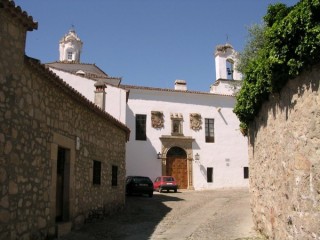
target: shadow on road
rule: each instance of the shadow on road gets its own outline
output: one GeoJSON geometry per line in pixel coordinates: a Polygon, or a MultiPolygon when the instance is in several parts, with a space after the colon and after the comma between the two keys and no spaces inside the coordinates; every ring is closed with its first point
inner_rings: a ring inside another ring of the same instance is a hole
{"type": "Polygon", "coordinates": [[[133,239],[145,240],[149,239],[157,226],[161,221],[161,220],[172,210],[163,203],[171,201],[177,202],[185,200],[178,197],[180,193],[175,193],[176,197],[172,194],[168,195],[166,193],[160,194],[155,193],[153,197],[149,198],[147,195],[143,196],[135,195],[126,197],[126,204],[122,210],[110,216],[105,217],[105,219],[90,223],[85,224],[82,229],[72,232],[61,239],[64,240],[84,240],[110,239],[114,240],[133,239]]]}

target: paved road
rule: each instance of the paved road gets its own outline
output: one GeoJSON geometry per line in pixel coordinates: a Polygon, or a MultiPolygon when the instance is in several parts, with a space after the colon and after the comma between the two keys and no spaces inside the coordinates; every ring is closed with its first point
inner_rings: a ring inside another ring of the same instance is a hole
{"type": "Polygon", "coordinates": [[[119,240],[145,240],[149,239],[156,240],[199,240],[203,239],[218,240],[263,240],[253,229],[253,224],[249,204],[249,193],[247,189],[229,189],[227,190],[195,191],[180,191],[177,193],[155,193],[153,199],[146,196],[135,196],[127,197],[125,209],[116,215],[106,217],[106,219],[86,224],[81,230],[75,231],[59,239],[64,240],[102,240],[106,239],[119,240]]]}

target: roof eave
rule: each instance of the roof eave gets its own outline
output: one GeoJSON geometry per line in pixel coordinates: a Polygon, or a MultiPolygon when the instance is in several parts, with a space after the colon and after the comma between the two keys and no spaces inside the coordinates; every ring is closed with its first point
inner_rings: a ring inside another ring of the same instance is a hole
{"type": "Polygon", "coordinates": [[[20,6],[16,6],[14,2],[15,1],[1,0],[0,1],[0,8],[6,9],[9,14],[14,18],[17,18],[23,25],[27,30],[28,31],[32,31],[38,29],[38,22],[34,22],[33,19],[33,17],[28,15],[27,12],[23,11],[20,6]]]}

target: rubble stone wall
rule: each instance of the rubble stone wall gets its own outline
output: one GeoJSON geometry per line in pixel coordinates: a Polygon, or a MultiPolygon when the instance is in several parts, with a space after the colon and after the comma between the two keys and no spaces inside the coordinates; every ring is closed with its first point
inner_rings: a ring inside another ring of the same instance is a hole
{"type": "Polygon", "coordinates": [[[126,132],[120,127],[114,124],[99,110],[95,106],[89,107],[77,98],[70,96],[75,92],[63,90],[68,86],[54,83],[51,79],[50,75],[39,63],[24,57],[25,30],[23,26],[6,15],[3,9],[0,9],[0,175],[0,239],[45,239],[56,234],[57,225],[56,216],[57,158],[58,147],[65,147],[68,151],[65,180],[66,187],[63,206],[64,217],[62,222],[69,222],[74,227],[81,225],[89,216],[91,209],[102,208],[108,213],[122,207],[125,202],[124,184],[125,180],[125,156],[126,132]],[[101,184],[93,184],[93,160],[101,161],[101,184]],[[112,166],[117,166],[117,186],[112,186],[112,166]]]}
{"type": "Polygon", "coordinates": [[[279,94],[270,97],[269,101],[263,104],[261,111],[249,128],[249,155],[250,177],[250,188],[252,195],[251,204],[255,223],[258,229],[271,239],[320,239],[320,120],[320,91],[319,87],[320,77],[320,65],[317,65],[295,79],[289,81],[279,94]]]}

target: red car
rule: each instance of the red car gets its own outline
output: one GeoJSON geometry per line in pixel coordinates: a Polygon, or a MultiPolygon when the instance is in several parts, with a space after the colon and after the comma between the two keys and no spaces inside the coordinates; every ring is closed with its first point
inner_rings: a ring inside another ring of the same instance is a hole
{"type": "Polygon", "coordinates": [[[159,176],[161,177],[157,177],[153,184],[153,187],[155,191],[163,192],[161,191],[163,190],[167,190],[168,193],[170,189],[171,190],[174,190],[174,192],[177,192],[178,186],[174,177],[170,176],[159,176]]]}

